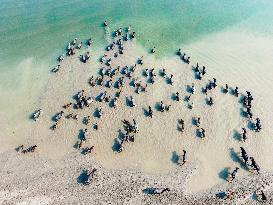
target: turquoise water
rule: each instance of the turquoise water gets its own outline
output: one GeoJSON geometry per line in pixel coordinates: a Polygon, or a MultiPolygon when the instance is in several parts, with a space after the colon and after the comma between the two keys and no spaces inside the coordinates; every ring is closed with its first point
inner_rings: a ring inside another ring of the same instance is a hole
{"type": "Polygon", "coordinates": [[[55,64],[56,57],[62,53],[67,41],[77,36],[83,40],[93,36],[95,41],[95,47],[99,47],[105,44],[104,31],[101,25],[106,18],[109,22],[112,29],[131,24],[138,35],[139,42],[147,49],[155,45],[158,49],[157,57],[172,55],[180,45],[186,45],[202,39],[202,38],[238,25],[242,26],[252,31],[269,35],[273,35],[272,14],[273,3],[268,0],[182,0],[125,0],[95,0],[89,1],[77,0],[73,1],[33,0],[1,0],[0,9],[0,96],[0,112],[4,113],[15,110],[14,108],[19,102],[22,110],[25,104],[32,104],[38,92],[46,82],[50,67],[55,64]]]}
{"type": "Polygon", "coordinates": [[[14,58],[18,61],[29,56],[34,56],[38,58],[53,57],[53,54],[60,52],[67,40],[77,36],[85,38],[89,37],[90,35],[94,36],[98,44],[103,42],[103,31],[101,28],[101,24],[104,19],[109,20],[114,28],[124,25],[132,24],[134,28],[139,34],[141,43],[148,47],[155,45],[159,48],[164,48],[164,52],[171,52],[175,49],[177,44],[183,44],[197,39],[204,35],[223,30],[260,12],[264,13],[267,5],[261,1],[223,0],[214,1],[208,0],[184,0],[186,1],[173,0],[131,1],[133,0],[121,1],[99,1],[95,0],[91,1],[46,1],[42,0],[36,1],[16,1],[12,0],[3,2],[0,7],[1,11],[0,26],[1,26],[0,43],[2,50],[0,58],[5,62],[10,63],[10,57],[14,58]],[[166,43],[169,45],[162,45],[166,43]]]}

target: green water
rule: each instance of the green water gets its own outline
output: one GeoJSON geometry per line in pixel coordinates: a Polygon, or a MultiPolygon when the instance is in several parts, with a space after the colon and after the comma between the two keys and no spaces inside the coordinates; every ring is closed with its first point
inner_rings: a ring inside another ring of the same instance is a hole
{"type": "Polygon", "coordinates": [[[86,39],[92,36],[95,42],[95,47],[100,47],[106,43],[102,23],[106,18],[110,23],[111,29],[131,24],[138,35],[139,42],[147,49],[153,46],[158,48],[157,57],[172,55],[179,46],[186,45],[199,40],[206,36],[219,32],[238,25],[242,25],[250,30],[265,33],[272,35],[273,28],[271,11],[273,7],[269,0],[176,0],[91,0],[87,1],[79,0],[70,1],[36,0],[0,0],[0,7],[0,99],[0,112],[7,112],[20,103],[22,109],[24,103],[31,104],[36,95],[46,82],[50,67],[55,64],[56,57],[62,53],[67,41],[77,37],[81,39],[86,39]],[[23,102],[17,99],[26,98],[23,102]]]}
{"type": "Polygon", "coordinates": [[[89,1],[46,1],[42,0],[36,1],[12,1],[6,1],[0,6],[1,12],[0,24],[1,30],[0,39],[0,43],[2,50],[1,55],[1,59],[10,63],[10,58],[15,58],[19,60],[30,56],[34,56],[38,58],[51,57],[55,54],[60,53],[67,40],[77,36],[86,38],[92,35],[96,39],[97,45],[103,42],[103,30],[100,25],[104,19],[110,20],[113,29],[122,25],[126,25],[131,24],[138,33],[140,37],[140,41],[146,46],[156,45],[162,53],[171,52],[176,49],[176,45],[190,42],[210,33],[220,31],[224,29],[248,18],[265,9],[266,4],[257,3],[257,1],[236,0],[220,0],[216,1],[206,0],[170,0],[134,1],[130,0],[124,1],[99,1],[95,0],[89,1]]]}

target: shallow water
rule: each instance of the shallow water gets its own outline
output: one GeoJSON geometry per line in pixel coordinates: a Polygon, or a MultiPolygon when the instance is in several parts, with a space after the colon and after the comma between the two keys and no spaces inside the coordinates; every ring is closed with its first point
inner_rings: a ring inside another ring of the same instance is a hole
{"type": "Polygon", "coordinates": [[[155,45],[158,49],[158,57],[165,55],[172,55],[179,45],[185,46],[200,40],[204,37],[209,36],[245,22],[243,26],[249,28],[247,32],[252,32],[272,35],[273,31],[271,8],[273,9],[271,1],[228,1],[224,0],[216,1],[207,0],[203,1],[194,0],[178,1],[157,1],[153,0],[149,1],[88,1],[47,1],[43,0],[33,1],[13,0],[9,1],[1,1],[0,11],[0,44],[1,48],[0,57],[0,69],[1,111],[6,110],[14,96],[23,98],[28,92],[36,93],[46,81],[49,68],[55,63],[55,58],[61,53],[67,41],[77,37],[85,39],[93,37],[97,48],[105,44],[104,32],[100,25],[104,19],[109,20],[111,29],[131,24],[138,34],[139,40],[147,49],[155,45]],[[26,87],[30,80],[35,82],[34,88],[26,87]],[[28,60],[28,65],[21,66],[28,60]]]}

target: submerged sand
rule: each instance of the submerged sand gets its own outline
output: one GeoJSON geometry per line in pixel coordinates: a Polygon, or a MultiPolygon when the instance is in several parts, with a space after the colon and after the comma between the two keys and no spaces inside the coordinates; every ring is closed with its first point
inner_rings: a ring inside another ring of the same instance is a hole
{"type": "MultiPolygon", "coordinates": [[[[216,198],[217,191],[223,191],[233,189],[237,190],[236,200],[226,203],[255,203],[252,198],[253,193],[258,187],[258,182],[265,180],[269,183],[268,194],[272,191],[271,185],[272,175],[271,163],[273,158],[270,154],[270,149],[273,145],[269,138],[270,129],[268,113],[263,105],[270,102],[260,98],[258,90],[250,90],[254,97],[254,118],[259,117],[262,122],[263,130],[260,134],[249,130],[249,139],[245,142],[241,142],[236,139],[236,132],[240,132],[242,127],[247,127],[248,120],[241,115],[239,99],[230,94],[222,94],[220,87],[226,83],[224,75],[222,79],[217,78],[219,86],[214,90],[208,92],[208,96],[201,93],[201,89],[214,77],[213,71],[208,68],[208,72],[201,81],[196,80],[191,65],[185,64],[176,56],[156,60],[154,55],[148,53],[135,41],[125,42],[125,53],[117,58],[112,57],[113,67],[133,66],[140,56],[144,56],[144,65],[138,65],[133,78],[139,77],[146,84],[147,78],[141,75],[144,68],[154,68],[157,74],[161,68],[165,68],[168,76],[173,73],[175,82],[173,86],[169,85],[163,77],[157,76],[155,84],[148,84],[147,93],[135,94],[127,78],[117,109],[110,108],[108,103],[93,102],[89,107],[82,110],[63,110],[62,106],[70,102],[75,102],[71,97],[84,88],[86,94],[95,97],[106,90],[111,97],[118,89],[98,86],[92,88],[87,82],[92,75],[97,76],[101,66],[98,60],[102,53],[93,51],[90,60],[86,63],[82,63],[79,59],[79,52],[74,56],[65,59],[61,64],[61,70],[56,74],[52,74],[44,91],[36,104],[38,108],[43,109],[43,114],[37,122],[29,124],[27,130],[22,128],[22,137],[9,145],[15,147],[21,144],[29,145],[38,144],[37,152],[25,156],[8,151],[1,154],[1,160],[4,165],[1,171],[1,186],[3,203],[48,204],[73,204],[82,200],[84,205],[90,202],[97,204],[105,204],[109,202],[116,204],[170,204],[221,204],[225,202],[216,198]],[[233,151],[238,153],[240,145],[245,147],[249,154],[254,157],[261,168],[262,174],[256,176],[240,167],[239,174],[239,179],[229,184],[222,179],[221,174],[226,168],[232,169],[236,166],[240,166],[232,156],[233,151]],[[118,136],[118,130],[122,128],[122,119],[132,120],[136,119],[140,130],[133,143],[126,143],[124,152],[118,153],[113,150],[114,141],[118,136]],[[79,131],[86,128],[90,131],[90,135],[84,147],[94,145],[94,152],[86,156],[82,155],[80,150],[73,147],[78,141],[79,131]],[[98,170],[93,184],[86,187],[79,186],[77,179],[83,168],[89,169],[95,166],[98,170]],[[65,115],[70,113],[79,114],[79,121],[63,119],[59,127],[54,132],[49,128],[53,125],[52,117],[61,110],[65,111],[65,115]],[[170,187],[171,192],[156,197],[147,195],[141,190],[156,186],[170,187]],[[187,89],[193,82],[198,90],[191,100],[196,104],[192,110],[188,109],[188,103],[183,100],[188,94],[187,89]],[[196,127],[192,122],[193,117],[201,116],[201,125],[206,131],[206,139],[201,139],[196,136],[196,127]],[[188,161],[182,168],[172,161],[173,153],[181,155],[183,149],[187,150],[188,161]],[[171,111],[162,113],[155,110],[155,105],[162,100],[167,104],[171,104],[171,111]],[[104,113],[101,119],[96,118],[93,114],[98,105],[104,107],[104,113]],[[132,108],[126,105],[126,98],[132,95],[135,99],[137,106],[132,108]],[[145,116],[143,111],[150,105],[154,110],[154,115],[152,119],[145,116]],[[185,122],[185,130],[182,134],[177,128],[177,122],[181,117],[185,122]],[[171,98],[175,92],[179,92],[182,99],[179,103],[171,98]],[[215,104],[211,107],[206,104],[206,97],[213,97],[215,104]],[[91,123],[86,126],[82,121],[87,115],[91,115],[91,123]],[[97,131],[93,129],[92,125],[97,122],[99,127],[97,131]],[[38,187],[42,192],[36,193],[38,187]]],[[[244,93],[249,89],[243,81],[231,86],[239,86],[240,92],[244,93]]],[[[108,56],[113,55],[112,51],[108,52],[108,56]]]]}

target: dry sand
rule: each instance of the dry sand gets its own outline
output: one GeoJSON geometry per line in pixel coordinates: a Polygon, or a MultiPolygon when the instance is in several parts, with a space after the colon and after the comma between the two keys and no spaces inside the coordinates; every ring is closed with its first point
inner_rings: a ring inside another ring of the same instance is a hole
{"type": "Polygon", "coordinates": [[[79,154],[75,151],[63,159],[65,165],[61,166],[56,164],[55,161],[45,160],[36,154],[24,155],[19,155],[13,152],[8,152],[1,154],[1,163],[2,165],[0,178],[1,182],[0,187],[0,203],[5,205],[14,204],[97,204],[260,204],[253,200],[254,192],[262,188],[268,197],[267,205],[273,203],[272,195],[273,191],[272,187],[273,181],[273,177],[272,173],[263,173],[259,175],[251,174],[229,183],[222,183],[215,186],[208,190],[193,194],[187,192],[187,185],[198,167],[195,164],[190,162],[173,170],[166,175],[150,175],[133,169],[113,170],[105,169],[88,157],[79,154]],[[83,169],[98,168],[91,184],[87,186],[76,183],[83,169]],[[148,187],[169,187],[171,191],[158,195],[148,195],[142,191],[148,187]],[[234,198],[230,199],[220,199],[215,195],[225,191],[228,192],[234,191],[234,198]]]}

